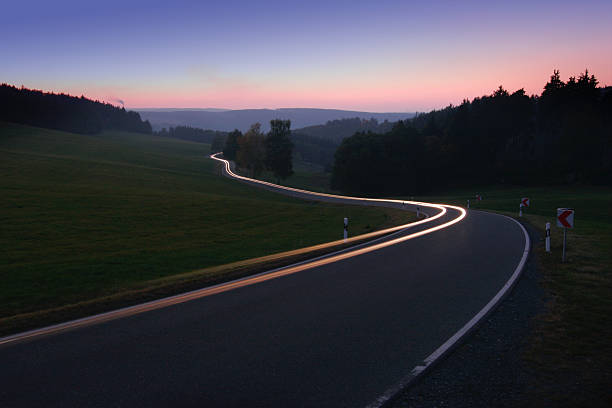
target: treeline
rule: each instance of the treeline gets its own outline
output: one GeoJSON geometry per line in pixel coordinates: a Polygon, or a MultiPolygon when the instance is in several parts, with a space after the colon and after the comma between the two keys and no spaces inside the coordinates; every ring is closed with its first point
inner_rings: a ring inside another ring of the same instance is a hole
{"type": "Polygon", "coordinates": [[[331,172],[334,158],[334,154],[339,145],[340,144],[330,140],[317,137],[311,136],[296,131],[291,133],[291,139],[294,145],[294,158],[301,161],[322,166],[326,172],[331,172]]]}
{"type": "Polygon", "coordinates": [[[0,87],[0,121],[4,121],[83,134],[90,134],[97,133],[103,130],[117,130],[141,133],[152,133],[151,126],[148,121],[142,121],[140,115],[136,112],[126,110],[109,104],[91,100],[84,97],[76,97],[64,94],[48,93],[23,87],[19,88],[3,83],[0,87]]]}
{"type": "Polygon", "coordinates": [[[290,138],[290,131],[291,122],[287,120],[270,120],[271,127],[270,132],[266,135],[262,132],[260,123],[253,124],[247,132],[243,134],[237,129],[229,133],[222,153],[226,159],[235,161],[238,167],[247,171],[251,177],[258,177],[264,169],[271,171],[279,182],[293,174],[292,159],[293,144],[290,138]]]}
{"type": "Polygon", "coordinates": [[[511,94],[500,86],[493,94],[464,102],[459,106],[419,115],[411,120],[398,122],[387,133],[360,132],[344,140],[335,154],[332,178],[332,187],[343,191],[366,194],[412,194],[450,185],[480,185],[489,183],[538,184],[555,184],[576,182],[594,184],[612,184],[612,88],[599,88],[597,79],[586,71],[577,78],[572,77],[566,82],[561,81],[558,70],[554,72],[540,96],[527,96],[522,88],[511,94]]]}
{"type": "Polygon", "coordinates": [[[358,132],[365,132],[384,133],[391,130],[394,122],[385,121],[380,124],[376,118],[367,119],[363,119],[357,117],[353,118],[341,119],[328,121],[322,125],[314,125],[295,130],[295,134],[301,134],[330,141],[338,145],[346,138],[351,136],[358,132]]]}
{"type": "Polygon", "coordinates": [[[154,133],[156,136],[167,137],[190,141],[203,143],[212,144],[215,138],[223,140],[227,136],[227,132],[208,130],[186,126],[177,126],[175,127],[163,128],[159,131],[154,133]]]}
{"type": "Polygon", "coordinates": [[[380,123],[374,117],[368,120],[356,117],[329,121],[322,125],[318,125],[310,126],[295,130],[292,134],[292,140],[295,146],[296,155],[303,161],[323,166],[327,171],[331,171],[333,163],[335,151],[343,140],[358,132],[370,132],[383,133],[391,130],[393,126],[392,122],[385,121],[380,123]]]}

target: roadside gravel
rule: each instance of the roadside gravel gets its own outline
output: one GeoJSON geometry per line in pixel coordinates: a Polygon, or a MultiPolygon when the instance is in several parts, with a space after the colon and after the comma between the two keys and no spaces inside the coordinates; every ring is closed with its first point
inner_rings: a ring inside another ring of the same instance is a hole
{"type": "MultiPolygon", "coordinates": [[[[544,311],[546,295],[539,282],[540,278],[537,266],[537,260],[532,252],[520,279],[509,295],[493,313],[489,315],[471,335],[446,358],[441,361],[400,395],[391,406],[395,408],[454,407],[513,407],[530,405],[527,393],[535,374],[528,366],[524,359],[524,355],[536,316],[544,311]]],[[[524,224],[532,240],[532,245],[536,245],[541,238],[536,230],[524,224]]]]}

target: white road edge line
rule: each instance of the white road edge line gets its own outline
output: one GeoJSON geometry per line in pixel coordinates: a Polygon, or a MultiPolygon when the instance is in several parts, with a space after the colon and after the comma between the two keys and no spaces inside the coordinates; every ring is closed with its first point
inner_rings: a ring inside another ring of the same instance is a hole
{"type": "Polygon", "coordinates": [[[423,364],[414,367],[410,374],[401,379],[398,383],[389,389],[372,403],[366,406],[366,408],[380,408],[393,401],[396,396],[405,389],[426,371],[434,363],[449,352],[457,343],[469,333],[496,307],[515,285],[523,270],[527,261],[529,255],[531,244],[529,234],[521,223],[510,217],[501,214],[489,213],[499,216],[507,218],[516,223],[521,229],[525,238],[525,247],[521,258],[513,273],[509,279],[497,293],[480,311],[452,336],[432,353],[423,360],[423,364]]]}

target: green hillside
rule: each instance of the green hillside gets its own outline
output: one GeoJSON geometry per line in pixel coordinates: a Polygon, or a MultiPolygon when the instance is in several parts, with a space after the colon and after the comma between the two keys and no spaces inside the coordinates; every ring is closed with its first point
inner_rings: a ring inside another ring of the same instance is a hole
{"type": "Polygon", "coordinates": [[[209,145],[139,134],[105,132],[97,135],[79,135],[0,122],[0,222],[2,226],[0,233],[0,318],[59,306],[119,292],[151,280],[193,270],[307,246],[341,238],[343,217],[350,217],[352,236],[407,219],[405,213],[385,209],[334,205],[296,200],[252,187],[219,176],[217,164],[208,158],[209,145]]]}

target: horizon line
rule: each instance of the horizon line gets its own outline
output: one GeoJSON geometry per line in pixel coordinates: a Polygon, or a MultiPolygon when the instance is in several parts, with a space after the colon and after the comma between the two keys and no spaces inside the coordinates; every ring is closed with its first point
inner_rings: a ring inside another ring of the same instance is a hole
{"type": "Polygon", "coordinates": [[[136,110],[187,110],[210,111],[226,111],[259,110],[267,110],[274,111],[291,109],[296,110],[300,109],[305,110],[331,110],[351,112],[383,114],[413,114],[419,112],[418,110],[412,111],[376,111],[335,108],[304,107],[294,107],[272,108],[265,107],[259,108],[242,108],[238,109],[220,108],[207,108],[185,107],[179,107],[181,108],[173,107],[130,107],[124,106],[125,109],[136,110]]]}

